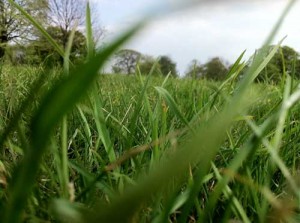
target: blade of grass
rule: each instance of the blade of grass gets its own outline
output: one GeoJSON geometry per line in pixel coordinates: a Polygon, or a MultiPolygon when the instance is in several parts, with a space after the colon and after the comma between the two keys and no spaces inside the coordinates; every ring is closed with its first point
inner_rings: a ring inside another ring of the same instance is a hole
{"type": "MultiPolygon", "coordinates": [[[[235,196],[234,196],[232,191],[228,185],[222,190],[224,190],[224,194],[227,199],[232,199],[233,205],[232,209],[233,208],[237,209],[235,210],[239,215],[241,219],[244,223],[251,223],[251,222],[246,213],[246,212],[241,204],[235,196]]],[[[219,171],[215,165],[213,163],[212,166],[214,172],[216,176],[218,181],[222,180],[222,177],[219,171]]]]}
{"type": "Polygon", "coordinates": [[[88,0],[86,6],[86,35],[87,47],[87,51],[88,53],[87,58],[90,59],[94,56],[95,50],[93,38],[92,24],[91,17],[90,3],[89,0],[88,0]]]}
{"type": "MultiPolygon", "coordinates": [[[[146,80],[139,96],[135,107],[134,112],[130,120],[130,123],[128,128],[130,131],[134,130],[137,123],[138,118],[141,111],[142,105],[143,107],[143,103],[145,96],[146,92],[148,88],[151,76],[149,75],[146,79],[146,80]]],[[[126,142],[126,147],[129,148],[131,148],[134,140],[134,136],[131,134],[133,134],[131,131],[127,144],[126,142]]]]}
{"type": "Polygon", "coordinates": [[[93,113],[95,120],[97,130],[99,139],[101,139],[110,162],[114,162],[116,159],[116,154],[114,150],[113,144],[107,127],[106,125],[105,118],[102,108],[102,103],[100,97],[95,89],[94,89],[92,93],[92,97],[90,97],[91,104],[93,108],[93,113]]]}
{"type": "Polygon", "coordinates": [[[231,80],[233,84],[234,82],[234,81],[240,72],[244,65],[241,65],[240,63],[246,51],[243,51],[243,52],[238,58],[232,66],[227,75],[230,78],[228,78],[222,83],[211,97],[213,99],[208,101],[212,101],[210,107],[210,111],[213,107],[214,106],[219,94],[220,94],[227,84],[230,83],[231,80]]]}
{"type": "Polygon", "coordinates": [[[61,182],[62,194],[64,198],[68,199],[69,197],[68,189],[69,181],[68,159],[68,132],[67,127],[68,129],[67,117],[63,117],[62,123],[61,126],[61,150],[60,154],[61,154],[60,158],[61,162],[60,161],[61,165],[60,171],[62,172],[61,177],[61,182]]]}
{"type": "Polygon", "coordinates": [[[76,28],[76,24],[75,26],[72,30],[68,40],[64,55],[64,69],[65,75],[69,75],[70,65],[70,56],[72,48],[73,42],[75,36],[76,28]]]}
{"type": "Polygon", "coordinates": [[[161,87],[155,87],[156,91],[162,96],[169,106],[170,108],[174,113],[180,120],[183,123],[192,131],[193,131],[189,123],[184,116],[180,111],[176,103],[173,98],[168,91],[161,87]]]}
{"type": "MultiPolygon", "coordinates": [[[[61,144],[60,161],[60,168],[57,170],[61,171],[60,178],[61,182],[62,194],[64,198],[68,199],[69,197],[69,179],[68,158],[68,125],[67,118],[65,115],[62,120],[61,127],[61,144]]],[[[70,56],[73,42],[75,34],[76,28],[75,30],[75,26],[72,31],[69,37],[65,51],[64,58],[64,75],[69,76],[70,62],[69,58],[70,56]]]]}

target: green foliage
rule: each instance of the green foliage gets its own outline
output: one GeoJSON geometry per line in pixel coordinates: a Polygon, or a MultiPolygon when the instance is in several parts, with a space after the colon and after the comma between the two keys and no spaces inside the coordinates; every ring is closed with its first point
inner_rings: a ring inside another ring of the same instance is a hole
{"type": "Polygon", "coordinates": [[[175,77],[178,75],[176,68],[176,63],[171,60],[168,56],[162,56],[157,59],[154,58],[150,56],[144,55],[143,54],[140,58],[138,63],[139,69],[142,75],[147,75],[150,73],[155,76],[165,76],[169,75],[175,77]]]}
{"type": "Polygon", "coordinates": [[[179,76],[178,75],[176,68],[176,63],[172,61],[172,60],[170,57],[166,56],[160,56],[160,57],[158,62],[160,66],[160,70],[163,76],[167,76],[170,72],[171,76],[177,77],[175,76],[179,76]]]}
{"type": "Polygon", "coordinates": [[[200,62],[196,60],[193,60],[189,66],[187,72],[186,70],[185,76],[188,77],[196,79],[200,78],[204,78],[209,80],[220,81],[225,79],[227,74],[229,70],[225,65],[223,61],[218,57],[217,57],[210,59],[207,63],[203,64],[200,64],[200,62]]]}
{"type": "MultiPolygon", "coordinates": [[[[300,64],[299,53],[297,52],[292,48],[287,46],[283,46],[278,50],[270,62],[266,67],[264,70],[262,75],[257,78],[257,81],[259,81],[278,84],[279,83],[284,79],[287,74],[293,77],[294,78],[299,79],[300,77],[299,75],[300,71],[300,64]]],[[[275,46],[270,46],[270,48],[271,48],[275,46]]]]}
{"type": "Polygon", "coordinates": [[[220,58],[216,57],[214,58],[213,58],[209,61],[203,65],[203,77],[207,79],[216,80],[224,80],[228,71],[228,69],[224,64],[220,58]]]}
{"type": "MultiPolygon", "coordinates": [[[[46,64],[50,67],[57,65],[62,66],[63,62],[63,58],[57,51],[53,46],[48,44],[48,40],[42,35],[28,48],[33,48],[34,55],[39,55],[39,60],[35,63],[37,64],[42,62],[46,64]]],[[[76,30],[74,36],[71,49],[70,60],[74,62],[74,63],[82,61],[85,57],[87,52],[86,49],[86,39],[84,35],[80,31],[76,30]]],[[[64,49],[66,47],[63,36],[65,35],[70,36],[71,32],[63,31],[58,27],[49,26],[46,30],[50,36],[54,39],[59,46],[64,49]]]]}
{"type": "Polygon", "coordinates": [[[140,71],[142,75],[146,75],[150,73],[153,67],[154,67],[154,69],[152,73],[155,76],[160,76],[161,74],[160,65],[156,59],[150,56],[144,55],[142,55],[138,63],[138,66],[140,71]]]}

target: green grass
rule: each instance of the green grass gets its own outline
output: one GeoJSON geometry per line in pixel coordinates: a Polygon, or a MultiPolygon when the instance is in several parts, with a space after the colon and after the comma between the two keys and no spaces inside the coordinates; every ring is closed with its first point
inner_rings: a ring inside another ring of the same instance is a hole
{"type": "MultiPolygon", "coordinates": [[[[98,77],[97,94],[102,99],[100,105],[93,90],[68,115],[64,124],[57,126],[40,164],[40,170],[34,186],[34,191],[26,206],[26,219],[56,219],[66,215],[71,218],[82,212],[75,212],[77,205],[89,207],[101,201],[105,203],[132,187],[139,181],[141,176],[157,168],[157,163],[190,140],[189,127],[197,131],[198,126],[205,125],[205,132],[209,131],[208,120],[219,113],[233,89],[229,84],[223,88],[222,92],[215,96],[218,84],[204,81],[169,79],[164,84],[164,79],[155,77],[149,79],[145,93],[141,95],[148,77],[106,75],[98,77]],[[50,208],[56,202],[69,210],[50,208]],[[71,200],[70,207],[62,202],[66,200],[71,200]],[[112,165],[116,157],[119,158],[116,165],[112,165]],[[168,92],[168,97],[162,94],[168,92]],[[113,153],[108,149],[113,147],[113,153]],[[174,99],[167,101],[170,96],[174,99]],[[73,214],[68,214],[71,209],[73,214]]],[[[265,220],[274,208],[272,202],[280,204],[287,202],[293,207],[298,200],[291,201],[293,194],[285,177],[276,167],[272,174],[268,171],[269,165],[273,160],[262,141],[266,140],[270,141],[276,134],[276,118],[269,124],[265,124],[267,119],[274,116],[281,105],[282,93],[279,87],[258,84],[251,87],[249,95],[255,95],[248,112],[237,116],[224,137],[224,142],[218,147],[219,151],[214,159],[214,168],[205,173],[203,180],[197,179],[198,165],[184,175],[183,180],[179,182],[174,178],[170,179],[173,185],[168,185],[173,192],[158,194],[148,200],[137,218],[141,221],[165,221],[169,218],[175,219],[184,208],[194,184],[200,183],[200,187],[195,195],[188,211],[189,218],[196,218],[203,215],[202,209],[211,215],[204,217],[213,221],[227,217],[240,219],[244,213],[250,221],[265,220]],[[251,120],[258,124],[262,135],[258,137],[249,123],[251,120]],[[260,213],[264,205],[268,206],[260,213]],[[266,182],[269,177],[272,182],[266,182]],[[272,198],[265,198],[268,194],[272,198]],[[236,210],[239,206],[243,210],[236,210]]],[[[281,136],[283,141],[279,154],[292,176],[296,177],[299,166],[299,154],[297,141],[299,117],[296,106],[289,112],[284,131],[281,136]]],[[[12,174],[12,169],[28,148],[28,123],[24,122],[19,123],[15,133],[11,133],[3,147],[1,159],[4,169],[2,175],[7,181],[12,174]]],[[[15,82],[16,94],[10,95],[13,99],[22,100],[28,93],[15,82]]],[[[215,130],[205,136],[213,140],[217,138],[215,130]]],[[[3,190],[1,200],[5,204],[7,193],[3,184],[3,190]]],[[[21,72],[19,78],[23,80],[29,77],[26,72],[21,72]]],[[[5,81],[8,76],[2,75],[5,81]]],[[[197,146],[201,147],[201,140],[197,146]]],[[[8,102],[10,97],[6,96],[8,102]]]]}
{"type": "MultiPolygon", "coordinates": [[[[297,83],[287,75],[279,86],[252,83],[273,56],[281,42],[270,51],[262,50],[257,56],[248,70],[239,74],[244,66],[240,57],[229,73],[228,79],[221,83],[200,80],[163,78],[140,74],[138,70],[134,76],[110,75],[100,75],[98,71],[115,50],[134,35],[141,25],[136,26],[99,52],[93,50],[89,7],[87,7],[87,45],[88,53],[86,62],[75,67],[68,59],[72,41],[72,34],[66,51],[62,52],[49,36],[45,34],[49,41],[65,59],[63,69],[44,70],[40,67],[13,67],[1,64],[0,89],[0,218],[0,222],[227,222],[231,221],[252,222],[299,222],[299,211],[299,139],[300,127],[299,103],[300,93],[297,83]]],[[[264,46],[268,48],[286,13],[292,5],[292,0],[264,46]]],[[[45,29],[33,21],[33,25],[43,33],[45,29]]],[[[31,21],[30,14],[23,13],[31,21]]]]}

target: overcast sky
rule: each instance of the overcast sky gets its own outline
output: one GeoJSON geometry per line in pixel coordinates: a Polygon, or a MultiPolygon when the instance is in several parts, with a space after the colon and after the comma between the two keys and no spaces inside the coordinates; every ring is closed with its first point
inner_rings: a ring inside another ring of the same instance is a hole
{"type": "MultiPolygon", "coordinates": [[[[220,0],[213,4],[199,4],[184,10],[180,10],[155,19],[146,27],[130,42],[124,47],[134,49],[144,54],[155,56],[164,55],[169,55],[177,64],[177,69],[183,74],[191,60],[198,59],[202,64],[213,57],[218,56],[231,63],[235,61],[242,51],[247,50],[246,58],[250,56],[255,50],[260,47],[270,32],[287,3],[287,0],[266,0],[262,1],[256,0],[230,1],[220,0]]],[[[99,11],[99,17],[108,32],[107,40],[120,33],[140,18],[153,12],[164,11],[169,8],[175,0],[95,0],[99,11]]],[[[287,35],[283,45],[288,45],[300,52],[300,4],[298,0],[284,22],[283,26],[274,41],[277,42],[287,35]]]]}

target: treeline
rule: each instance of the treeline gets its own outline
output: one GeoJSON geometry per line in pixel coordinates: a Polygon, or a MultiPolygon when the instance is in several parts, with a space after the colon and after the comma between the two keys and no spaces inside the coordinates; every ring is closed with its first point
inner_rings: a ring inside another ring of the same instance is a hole
{"type": "MultiPolygon", "coordinates": [[[[176,67],[176,63],[169,56],[161,56],[157,58],[148,55],[144,55],[136,51],[128,49],[124,49],[116,53],[112,65],[112,73],[133,74],[138,70],[141,74],[146,75],[148,74],[165,76],[169,74],[175,78],[179,75],[176,67]]],[[[272,83],[277,83],[287,74],[296,79],[300,79],[300,65],[299,52],[288,46],[283,46],[276,52],[274,56],[256,80],[257,82],[272,83]]],[[[188,66],[184,74],[184,78],[205,79],[220,81],[226,79],[228,73],[233,65],[226,62],[219,57],[215,57],[203,64],[197,59],[192,60],[188,66]]],[[[243,62],[244,69],[240,72],[242,73],[250,66],[256,54],[254,54],[247,62],[243,62]]],[[[270,51],[274,46],[270,46],[270,51]]]]}
{"type": "MultiPolygon", "coordinates": [[[[134,50],[127,49],[123,49],[116,53],[112,61],[112,65],[111,69],[113,73],[118,74],[118,73],[125,74],[135,74],[137,71],[144,75],[151,74],[151,75],[162,76],[170,75],[174,77],[178,77],[177,64],[169,56],[165,55],[160,56],[156,58],[152,56],[142,54],[134,50]]],[[[212,59],[206,63],[202,65],[197,60],[193,60],[189,66],[185,74],[186,77],[199,78],[204,78],[216,80],[220,80],[224,79],[228,71],[228,66],[219,58],[217,57],[212,59]]]]}

